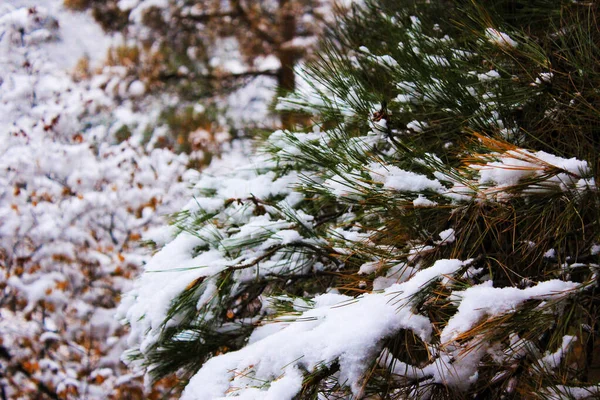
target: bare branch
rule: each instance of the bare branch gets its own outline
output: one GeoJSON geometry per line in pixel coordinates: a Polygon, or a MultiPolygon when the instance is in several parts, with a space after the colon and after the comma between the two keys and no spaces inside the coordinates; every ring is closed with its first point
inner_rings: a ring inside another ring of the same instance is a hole
{"type": "Polygon", "coordinates": [[[239,17],[257,37],[266,42],[270,44],[275,46],[279,45],[279,41],[270,34],[264,30],[260,28],[256,22],[249,16],[247,12],[242,5],[240,0],[231,0],[231,5],[236,11],[239,15],[239,17]]]}
{"type": "MultiPolygon", "coordinates": [[[[276,77],[278,73],[278,70],[252,70],[239,73],[215,73],[205,74],[198,77],[188,77],[192,79],[215,80],[224,81],[232,80],[250,77],[267,76],[276,77]]],[[[182,75],[178,73],[174,72],[172,73],[168,72],[164,72],[159,74],[158,78],[162,81],[178,80],[187,77],[186,75],[182,75]]]]}

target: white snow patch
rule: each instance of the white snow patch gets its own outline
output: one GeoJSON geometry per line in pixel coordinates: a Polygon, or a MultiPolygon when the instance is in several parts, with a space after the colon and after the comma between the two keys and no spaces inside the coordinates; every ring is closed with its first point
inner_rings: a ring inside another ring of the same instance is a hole
{"type": "Polygon", "coordinates": [[[493,28],[486,28],[486,36],[490,42],[499,46],[500,47],[509,47],[514,48],[518,46],[518,43],[513,40],[508,34],[501,32],[493,28]]]}
{"type": "Polygon", "coordinates": [[[444,188],[439,181],[430,179],[422,175],[410,171],[406,171],[394,166],[385,166],[375,163],[369,165],[370,174],[373,180],[382,181],[385,188],[401,191],[405,191],[420,192],[426,190],[431,190],[437,192],[443,192],[444,188]]]}
{"type": "Polygon", "coordinates": [[[565,296],[580,286],[576,283],[557,280],[548,280],[530,288],[520,289],[514,287],[494,288],[491,281],[475,286],[460,292],[454,292],[452,297],[460,302],[457,313],[452,317],[442,332],[441,337],[442,343],[447,343],[473,327],[485,317],[490,318],[496,317],[509,312],[515,311],[520,304],[530,299],[539,299],[548,300],[565,296]]]}

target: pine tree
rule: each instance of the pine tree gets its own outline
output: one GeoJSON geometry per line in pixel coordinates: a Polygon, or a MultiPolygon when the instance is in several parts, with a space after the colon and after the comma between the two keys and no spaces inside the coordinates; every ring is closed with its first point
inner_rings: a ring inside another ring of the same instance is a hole
{"type": "Polygon", "coordinates": [[[281,99],[279,107],[313,115],[314,127],[304,132],[276,131],[264,142],[261,153],[231,172],[216,164],[196,182],[194,199],[174,219],[162,246],[121,306],[121,315],[131,326],[129,360],[144,367],[154,379],[176,372],[185,388],[183,399],[214,399],[229,396],[282,399],[405,398],[459,399],[596,398],[600,393],[598,382],[598,283],[600,200],[596,179],[598,175],[599,34],[597,24],[598,3],[562,1],[379,1],[357,7],[337,24],[318,60],[307,73],[311,88],[281,99]]]}

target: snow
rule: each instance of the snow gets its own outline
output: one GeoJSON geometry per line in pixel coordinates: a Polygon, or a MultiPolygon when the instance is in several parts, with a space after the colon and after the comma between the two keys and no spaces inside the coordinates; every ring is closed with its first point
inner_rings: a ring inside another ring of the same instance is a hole
{"type": "Polygon", "coordinates": [[[142,96],[146,91],[146,89],[144,83],[138,80],[134,80],[129,86],[128,90],[130,95],[136,97],[142,96]]]}
{"type": "Polygon", "coordinates": [[[544,257],[546,258],[550,258],[552,259],[556,258],[556,253],[555,249],[549,249],[544,253],[544,257]]]}
{"type": "Polygon", "coordinates": [[[496,71],[495,70],[491,70],[487,72],[482,74],[477,74],[479,81],[484,82],[489,81],[500,78],[500,74],[496,71]]]}
{"type": "Polygon", "coordinates": [[[563,337],[561,346],[553,353],[548,352],[543,358],[538,361],[539,366],[544,369],[553,370],[557,369],[560,365],[563,358],[572,345],[578,340],[576,336],[566,335],[563,337]]]}
{"type": "Polygon", "coordinates": [[[139,4],[141,0],[119,0],[118,5],[119,9],[124,11],[133,9],[134,8],[139,5],[139,4]]]}
{"type": "Polygon", "coordinates": [[[410,171],[406,171],[394,166],[385,166],[378,164],[371,164],[369,167],[372,179],[382,182],[385,188],[403,191],[420,192],[426,190],[430,190],[436,192],[442,192],[446,190],[439,181],[430,179],[422,175],[410,171]]]}
{"type": "Polygon", "coordinates": [[[548,399],[553,400],[561,400],[566,398],[579,400],[582,399],[592,399],[597,397],[600,393],[600,386],[597,385],[593,386],[573,387],[562,385],[556,385],[556,386],[548,388],[544,390],[544,394],[548,399]]]}
{"type": "Polygon", "coordinates": [[[428,124],[424,122],[413,120],[415,121],[412,121],[407,124],[407,128],[414,131],[414,132],[421,133],[426,129],[428,128],[428,124]]]}
{"type": "Polygon", "coordinates": [[[436,207],[437,203],[428,199],[422,195],[420,195],[415,199],[413,201],[413,206],[419,208],[436,207]]]}
{"type": "Polygon", "coordinates": [[[365,275],[373,273],[379,270],[382,266],[381,262],[377,261],[371,261],[373,262],[368,262],[361,265],[358,272],[359,275],[365,275]]]}
{"type": "Polygon", "coordinates": [[[469,288],[461,292],[453,292],[453,298],[460,302],[457,313],[452,317],[442,332],[441,337],[442,342],[449,342],[473,327],[484,318],[492,318],[516,310],[518,306],[527,300],[532,299],[552,300],[567,295],[569,291],[576,290],[580,285],[576,283],[557,280],[548,280],[529,288],[519,289],[514,287],[500,288],[494,288],[491,281],[469,288]]]}
{"type": "Polygon", "coordinates": [[[549,83],[552,81],[553,77],[554,76],[552,72],[543,72],[539,74],[539,75],[531,85],[534,86],[539,86],[543,84],[544,83],[549,83]]]}
{"type": "Polygon", "coordinates": [[[282,44],[282,48],[297,49],[303,49],[315,46],[318,41],[318,36],[307,36],[305,37],[296,37],[289,41],[282,44]]]}
{"type": "Polygon", "coordinates": [[[360,189],[361,185],[356,175],[352,174],[346,174],[343,176],[339,175],[335,175],[323,182],[322,185],[330,191],[334,196],[339,197],[343,197],[356,198],[360,197],[362,193],[360,189]]]}
{"type": "Polygon", "coordinates": [[[280,244],[288,244],[292,243],[299,242],[302,240],[302,236],[295,230],[279,230],[277,233],[277,238],[281,240],[280,244]]]}
{"type": "MultiPolygon", "coordinates": [[[[227,107],[226,115],[241,126],[245,124],[250,126],[257,125],[260,127],[267,126],[273,126],[275,123],[269,111],[269,104],[272,100],[276,85],[276,81],[273,77],[262,76],[254,79],[249,83],[230,94],[226,99],[227,107]]],[[[268,68],[274,66],[267,64],[268,68]]]]}
{"type": "Polygon", "coordinates": [[[439,233],[440,238],[442,244],[449,244],[455,241],[456,239],[455,235],[455,231],[453,228],[449,228],[439,233]]]}
{"type": "Polygon", "coordinates": [[[127,10],[127,9],[131,10],[129,16],[130,20],[138,24],[142,24],[142,20],[145,10],[155,7],[164,11],[166,10],[169,4],[168,0],[147,0],[140,2],[126,0],[119,2],[119,8],[127,10]]]}
{"type": "Polygon", "coordinates": [[[7,0],[6,5],[10,8],[20,9],[24,11],[29,7],[35,7],[39,10],[47,10],[51,19],[55,19],[60,23],[56,34],[58,41],[49,43],[45,46],[47,57],[56,65],[65,69],[73,68],[82,57],[88,57],[94,66],[100,64],[113,39],[106,35],[89,14],[68,11],[60,1],[54,0],[7,0]]]}
{"type": "Polygon", "coordinates": [[[573,190],[589,190],[595,188],[595,183],[592,178],[588,178],[590,174],[590,168],[587,162],[573,158],[567,159],[550,154],[543,151],[532,152],[524,149],[516,149],[507,151],[494,157],[498,161],[489,161],[483,165],[470,165],[473,169],[479,171],[479,185],[488,186],[492,189],[488,191],[494,193],[506,188],[517,185],[525,179],[540,177],[541,181],[528,186],[524,193],[542,192],[558,188],[564,191],[573,190]]]}
{"type": "Polygon", "coordinates": [[[232,390],[240,394],[250,393],[257,398],[266,398],[278,393],[279,385],[263,386],[260,382],[275,380],[281,376],[290,382],[289,390],[282,399],[292,399],[302,388],[296,367],[311,371],[320,366],[328,366],[337,360],[340,366],[339,379],[343,382],[349,382],[355,396],[360,397],[362,391],[361,382],[369,367],[368,361],[379,353],[381,340],[401,328],[410,329],[427,342],[431,334],[431,327],[428,319],[411,311],[411,297],[425,286],[446,275],[451,275],[469,262],[456,260],[438,260],[433,266],[419,272],[411,279],[403,283],[394,285],[377,294],[366,294],[355,299],[347,296],[327,294],[314,298],[315,307],[293,320],[286,319],[284,329],[270,330],[271,334],[254,341],[240,350],[214,357],[207,362],[190,381],[182,396],[182,400],[205,400],[222,398],[232,390]]]}
{"type": "Polygon", "coordinates": [[[516,42],[507,34],[490,27],[486,29],[486,36],[490,42],[500,47],[509,48],[514,48],[518,46],[518,43],[516,42]]]}

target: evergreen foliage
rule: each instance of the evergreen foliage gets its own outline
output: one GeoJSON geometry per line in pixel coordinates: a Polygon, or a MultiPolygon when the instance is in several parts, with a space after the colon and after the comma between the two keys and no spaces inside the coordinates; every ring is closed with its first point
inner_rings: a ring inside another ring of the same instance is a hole
{"type": "Polygon", "coordinates": [[[378,1],[354,8],[330,35],[319,61],[306,72],[311,88],[281,99],[280,107],[314,115],[315,126],[307,132],[275,132],[265,141],[263,154],[233,172],[204,173],[195,186],[196,196],[174,219],[170,238],[152,260],[133,291],[122,301],[121,314],[132,325],[130,359],[146,367],[154,379],[178,372],[185,389],[183,399],[212,399],[231,396],[286,399],[403,398],[591,398],[598,395],[598,276],[600,199],[596,181],[599,166],[598,117],[599,58],[598,3],[571,1],[378,1]]]}

